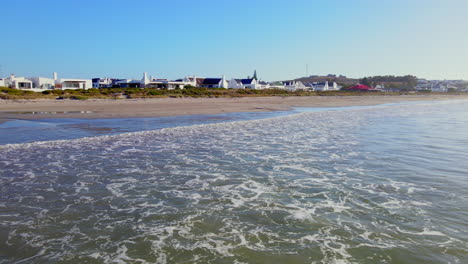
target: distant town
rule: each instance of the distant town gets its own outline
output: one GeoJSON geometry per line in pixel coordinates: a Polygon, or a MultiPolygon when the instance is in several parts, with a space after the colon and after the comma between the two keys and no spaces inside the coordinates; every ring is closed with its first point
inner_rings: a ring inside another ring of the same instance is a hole
{"type": "Polygon", "coordinates": [[[421,79],[411,75],[401,76],[376,76],[359,79],[348,78],[343,75],[330,74],[323,76],[313,75],[292,80],[268,82],[258,78],[255,70],[252,75],[245,78],[234,78],[228,79],[224,76],[211,78],[204,78],[196,76],[187,76],[180,79],[172,80],[150,76],[145,71],[141,79],[113,78],[108,77],[88,79],[62,78],[54,71],[52,78],[42,77],[19,77],[12,74],[6,78],[0,78],[0,87],[38,92],[44,92],[50,90],[65,90],[113,88],[148,88],[172,90],[177,89],[196,88],[251,89],[255,90],[276,89],[290,91],[328,91],[349,90],[383,92],[398,92],[405,91],[428,92],[468,92],[468,81],[460,80],[431,80],[421,79]]]}

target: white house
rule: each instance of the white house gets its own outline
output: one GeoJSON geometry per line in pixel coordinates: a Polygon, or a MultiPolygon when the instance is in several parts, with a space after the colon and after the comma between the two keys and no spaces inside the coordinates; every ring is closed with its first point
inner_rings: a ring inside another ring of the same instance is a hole
{"type": "Polygon", "coordinates": [[[55,71],[53,75],[54,76],[55,86],[55,88],[64,90],[67,89],[88,89],[92,88],[92,81],[88,79],[74,79],[66,78],[68,79],[63,78],[59,79],[57,74],[55,71]]]}
{"type": "Polygon", "coordinates": [[[33,83],[34,90],[42,91],[52,89],[56,88],[55,87],[55,80],[50,78],[40,77],[32,77],[30,78],[29,78],[33,83]]]}
{"type": "Polygon", "coordinates": [[[431,85],[431,90],[434,92],[447,92],[448,90],[448,86],[442,83],[436,83],[431,85]]]}
{"type": "Polygon", "coordinates": [[[281,82],[272,82],[274,83],[270,83],[269,86],[270,89],[285,89],[285,87],[283,83],[281,82]]]}
{"type": "Polygon", "coordinates": [[[331,85],[329,82],[329,90],[338,90],[342,87],[340,86],[336,83],[336,82],[332,82],[331,85]]]}
{"type": "Polygon", "coordinates": [[[255,87],[255,89],[269,89],[270,87],[270,83],[263,81],[258,81],[255,87]]]}
{"type": "Polygon", "coordinates": [[[192,86],[195,87],[197,86],[197,79],[195,75],[191,77],[187,77],[187,76],[182,79],[182,80],[185,84],[186,85],[192,86]]]}
{"type": "Polygon", "coordinates": [[[233,79],[235,78],[231,79],[228,83],[228,88],[231,89],[244,89],[245,87],[242,83],[240,79],[233,79]]]}
{"type": "Polygon", "coordinates": [[[171,90],[176,89],[184,89],[185,85],[188,85],[182,79],[173,81],[166,79],[152,79],[144,86],[147,88],[167,89],[171,90]]]}
{"type": "Polygon", "coordinates": [[[6,85],[5,84],[5,80],[2,78],[0,78],[0,87],[5,87],[6,85]]]}
{"type": "Polygon", "coordinates": [[[27,78],[23,77],[17,77],[13,74],[11,74],[10,77],[5,79],[4,81],[4,85],[7,87],[9,87],[15,89],[25,89],[29,90],[33,88],[33,82],[27,78]]]}
{"type": "Polygon", "coordinates": [[[140,80],[132,79],[118,79],[120,80],[115,80],[114,83],[116,85],[119,87],[124,88],[140,88],[141,86],[141,82],[140,80]]]}
{"type": "Polygon", "coordinates": [[[258,81],[257,79],[253,78],[249,78],[247,79],[231,79],[228,83],[228,88],[233,89],[246,89],[244,88],[253,89],[266,89],[270,88],[270,83],[262,81],[258,81]]]}
{"type": "Polygon", "coordinates": [[[197,86],[207,88],[228,88],[228,81],[226,80],[224,75],[223,74],[222,78],[197,78],[197,86]]]}
{"type": "Polygon", "coordinates": [[[327,81],[323,82],[317,82],[307,83],[305,84],[310,90],[315,91],[324,91],[335,90],[339,90],[340,87],[338,86],[336,82],[328,83],[330,82],[327,81]]]}
{"type": "Polygon", "coordinates": [[[385,85],[383,83],[375,85],[374,89],[381,90],[385,90],[385,85]]]}
{"type": "Polygon", "coordinates": [[[103,78],[93,78],[92,81],[92,87],[95,88],[108,88],[112,87],[114,83],[117,80],[110,78],[107,77],[103,78]]]}
{"type": "Polygon", "coordinates": [[[295,80],[291,81],[286,81],[281,83],[283,84],[285,89],[290,91],[294,91],[302,89],[307,89],[307,88],[303,83],[299,81],[294,81],[295,80]]]}
{"type": "Polygon", "coordinates": [[[196,87],[197,83],[197,79],[195,76],[191,77],[185,77],[182,79],[173,80],[158,78],[160,79],[153,78],[152,75],[149,79],[146,72],[145,72],[141,81],[141,87],[147,88],[168,89],[170,90],[175,89],[184,89],[185,86],[188,85],[195,87],[196,87]]]}

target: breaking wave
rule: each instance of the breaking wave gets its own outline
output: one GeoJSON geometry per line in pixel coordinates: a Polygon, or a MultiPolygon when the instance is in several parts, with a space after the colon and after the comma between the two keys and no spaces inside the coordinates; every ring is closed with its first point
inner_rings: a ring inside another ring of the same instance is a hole
{"type": "Polygon", "coordinates": [[[461,263],[468,255],[468,236],[465,232],[468,208],[466,188],[468,184],[464,159],[468,153],[468,139],[465,135],[467,117],[462,113],[467,107],[462,103],[378,107],[374,109],[305,113],[260,120],[189,126],[107,136],[0,146],[0,263],[49,263],[56,262],[79,263],[93,262],[108,263],[395,263],[461,263]],[[459,114],[444,119],[449,110],[459,114]]]}

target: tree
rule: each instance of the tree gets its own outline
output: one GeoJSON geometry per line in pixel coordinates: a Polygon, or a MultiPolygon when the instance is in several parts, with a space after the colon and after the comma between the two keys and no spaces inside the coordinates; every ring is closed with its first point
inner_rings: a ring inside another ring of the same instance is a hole
{"type": "Polygon", "coordinates": [[[371,87],[372,86],[370,81],[369,78],[365,77],[364,78],[360,80],[360,83],[367,86],[371,87]]]}

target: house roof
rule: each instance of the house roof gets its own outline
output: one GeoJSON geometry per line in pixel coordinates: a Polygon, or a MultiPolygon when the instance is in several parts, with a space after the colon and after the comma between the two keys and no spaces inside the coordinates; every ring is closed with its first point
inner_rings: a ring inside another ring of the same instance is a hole
{"type": "Polygon", "coordinates": [[[219,82],[223,79],[219,78],[205,78],[202,83],[202,85],[215,85],[219,84],[219,82]]]}
{"type": "Polygon", "coordinates": [[[324,86],[328,83],[324,82],[317,82],[319,83],[314,83],[314,85],[323,86],[324,86]]]}
{"type": "Polygon", "coordinates": [[[252,83],[254,79],[241,79],[240,82],[241,80],[242,84],[252,84],[252,83]]]}

